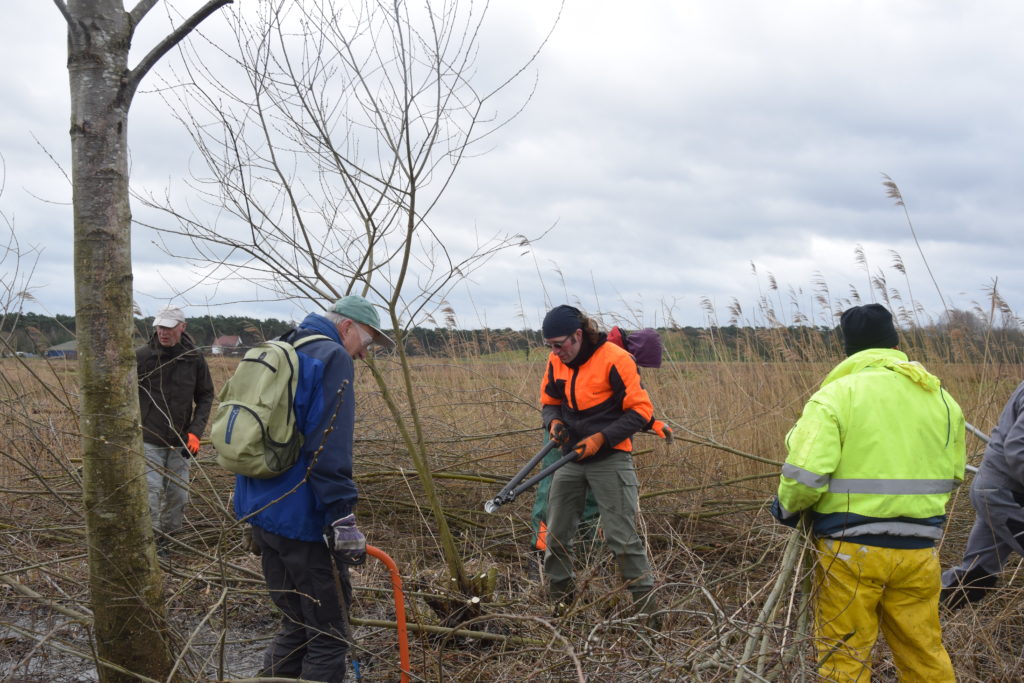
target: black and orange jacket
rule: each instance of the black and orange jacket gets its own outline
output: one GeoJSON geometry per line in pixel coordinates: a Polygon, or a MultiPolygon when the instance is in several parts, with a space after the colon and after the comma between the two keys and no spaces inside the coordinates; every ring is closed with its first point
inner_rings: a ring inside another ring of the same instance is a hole
{"type": "Polygon", "coordinates": [[[632,452],[632,435],[639,431],[649,428],[653,420],[653,407],[646,390],[642,387],[638,368],[632,356],[622,348],[605,341],[602,334],[596,347],[589,345],[585,340],[576,359],[566,365],[553,352],[549,356],[540,394],[544,427],[548,429],[552,419],[561,419],[569,430],[571,438],[565,449],[567,453],[579,440],[601,431],[607,441],[601,451],[583,462],[592,462],[603,458],[615,451],[632,452]]]}

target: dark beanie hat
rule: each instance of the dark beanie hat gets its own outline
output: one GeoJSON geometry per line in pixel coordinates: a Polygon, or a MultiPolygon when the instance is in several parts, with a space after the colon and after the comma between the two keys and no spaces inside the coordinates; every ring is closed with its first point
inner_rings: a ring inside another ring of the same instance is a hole
{"type": "Polygon", "coordinates": [[[572,306],[560,305],[550,310],[544,318],[542,326],[542,333],[545,340],[570,335],[582,327],[580,318],[581,312],[572,306]]]}
{"type": "Polygon", "coordinates": [[[898,335],[893,323],[892,315],[886,308],[879,304],[868,304],[850,308],[843,312],[840,319],[840,327],[843,335],[845,352],[849,356],[861,351],[872,348],[892,348],[897,346],[899,341],[898,335]]]}

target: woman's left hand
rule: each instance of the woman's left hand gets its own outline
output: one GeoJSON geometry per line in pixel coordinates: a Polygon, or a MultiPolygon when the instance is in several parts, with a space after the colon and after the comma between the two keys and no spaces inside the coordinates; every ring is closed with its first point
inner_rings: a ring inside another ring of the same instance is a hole
{"type": "Polygon", "coordinates": [[[579,454],[578,460],[582,460],[598,453],[605,444],[605,438],[602,432],[598,432],[578,442],[574,448],[579,454]]]}

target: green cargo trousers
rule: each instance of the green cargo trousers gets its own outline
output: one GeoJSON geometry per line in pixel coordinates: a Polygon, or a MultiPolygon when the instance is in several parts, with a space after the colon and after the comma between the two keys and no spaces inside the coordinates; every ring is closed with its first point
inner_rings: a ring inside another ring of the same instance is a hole
{"type": "Polygon", "coordinates": [[[573,592],[572,546],[584,508],[588,491],[593,491],[600,514],[600,523],[606,545],[616,558],[619,573],[632,593],[645,593],[653,587],[653,578],[643,541],[637,533],[636,520],[638,509],[638,480],[630,453],[616,452],[603,459],[593,462],[570,462],[553,474],[548,499],[548,539],[544,560],[544,569],[549,581],[550,594],[557,600],[573,592]]]}
{"type": "MultiPolygon", "coordinates": [[[[531,546],[538,551],[543,551],[547,549],[548,504],[549,493],[552,477],[548,476],[540,481],[537,486],[531,514],[531,525],[532,531],[531,546]]],[[[577,533],[577,542],[581,542],[585,551],[589,552],[597,544],[598,508],[591,489],[587,495],[584,509],[577,533]]],[[[564,453],[560,448],[555,448],[544,456],[539,467],[543,468],[555,463],[563,457],[564,453]]],[[[545,433],[544,444],[548,444],[549,438],[545,433]]]]}

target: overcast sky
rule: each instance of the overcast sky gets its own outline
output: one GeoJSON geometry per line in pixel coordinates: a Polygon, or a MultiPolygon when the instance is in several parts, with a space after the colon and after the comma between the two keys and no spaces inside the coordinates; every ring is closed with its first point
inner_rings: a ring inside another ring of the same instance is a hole
{"type": "MultiPolygon", "coordinates": [[[[908,304],[911,295],[935,318],[943,308],[902,209],[886,196],[882,174],[891,175],[901,190],[926,259],[948,306],[988,308],[985,290],[994,280],[1013,311],[1024,310],[1021,253],[1024,171],[1024,40],[1024,3],[1005,1],[649,1],[569,0],[554,33],[527,78],[537,78],[537,91],[524,113],[487,142],[486,153],[466,160],[431,219],[456,241],[480,233],[548,234],[528,250],[514,249],[497,256],[449,298],[460,327],[538,327],[546,307],[567,301],[626,325],[706,324],[713,312],[724,325],[737,301],[743,322],[765,322],[757,307],[764,296],[787,324],[800,312],[816,324],[832,323],[813,296],[825,282],[835,308],[855,287],[865,302],[878,298],[854,252],[860,246],[872,276],[881,271],[908,304]],[[908,276],[893,269],[894,253],[900,254],[908,276]]],[[[69,182],[68,99],[65,26],[51,1],[17,0],[19,18],[0,27],[1,87],[0,148],[5,171],[0,210],[13,225],[21,247],[41,249],[30,283],[34,299],[25,310],[73,314],[72,237],[69,182]]],[[[188,289],[192,270],[155,249],[153,234],[140,227],[133,234],[136,301],[148,316],[169,299],[189,305],[189,315],[222,314],[301,318],[301,308],[283,304],[220,304],[254,296],[243,283],[188,289]]],[[[186,139],[158,96],[147,91],[137,97],[130,120],[134,180],[154,189],[185,176],[191,155],[186,139]]],[[[554,21],[552,0],[494,0],[481,47],[482,73],[523,61],[554,21]]],[[[137,54],[149,49],[163,30],[159,8],[134,43],[137,54]]],[[[178,1],[181,12],[190,12],[202,3],[178,1]]],[[[10,279],[11,259],[0,264],[10,279]]]]}

